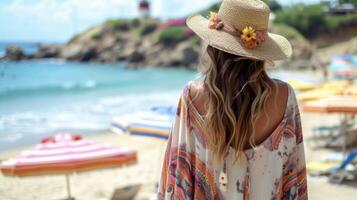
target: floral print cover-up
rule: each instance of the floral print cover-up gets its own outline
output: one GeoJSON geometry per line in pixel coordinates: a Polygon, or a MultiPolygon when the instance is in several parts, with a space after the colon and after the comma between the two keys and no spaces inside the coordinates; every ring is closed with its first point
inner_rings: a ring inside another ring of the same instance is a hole
{"type": "Polygon", "coordinates": [[[180,98],[178,107],[174,122],[168,142],[164,160],[158,194],[158,199],[189,199],[204,199],[211,200],[226,199],[230,200],[237,199],[254,199],[252,200],[279,199],[296,200],[307,199],[307,188],[305,163],[302,131],[298,104],[293,89],[288,85],[289,94],[286,109],[283,119],[270,136],[254,149],[245,150],[239,162],[234,162],[234,151],[232,148],[226,158],[226,169],[228,180],[227,191],[222,191],[219,187],[219,178],[223,165],[219,166],[213,164],[213,160],[212,155],[207,147],[203,126],[204,120],[193,105],[189,93],[190,83],[185,88],[180,98]]]}

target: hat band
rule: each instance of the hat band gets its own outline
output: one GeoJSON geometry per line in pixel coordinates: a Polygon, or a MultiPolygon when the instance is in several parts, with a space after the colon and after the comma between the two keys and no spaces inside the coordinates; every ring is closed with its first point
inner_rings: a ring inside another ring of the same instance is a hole
{"type": "Polygon", "coordinates": [[[239,30],[230,24],[222,20],[217,13],[213,12],[211,12],[209,18],[210,22],[209,23],[208,28],[226,32],[235,37],[238,37],[244,46],[249,49],[252,49],[264,42],[267,36],[267,30],[258,31],[254,29],[250,26],[246,26],[243,30],[239,30]]]}

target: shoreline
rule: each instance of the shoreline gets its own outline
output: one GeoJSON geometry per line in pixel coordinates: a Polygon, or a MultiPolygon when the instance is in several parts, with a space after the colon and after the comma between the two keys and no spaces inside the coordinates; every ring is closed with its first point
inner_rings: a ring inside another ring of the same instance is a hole
{"type": "MultiPolygon", "coordinates": [[[[2,149],[0,146],[0,160],[3,160],[2,157],[3,154],[7,152],[17,152],[32,148],[36,146],[36,145],[40,143],[41,138],[53,135],[56,133],[58,133],[62,132],[60,131],[55,132],[55,133],[46,135],[41,135],[39,140],[36,140],[36,142],[34,142],[35,139],[29,141],[28,139],[26,142],[21,142],[19,146],[18,142],[17,144],[10,145],[12,146],[10,148],[2,149]]],[[[92,130],[88,131],[87,130],[73,131],[64,131],[67,132],[72,133],[76,133],[80,134],[83,138],[88,139],[99,137],[101,136],[99,135],[107,134],[111,133],[110,129],[105,129],[97,131],[92,130]],[[85,134],[81,134],[81,132],[88,132],[85,134]]]]}

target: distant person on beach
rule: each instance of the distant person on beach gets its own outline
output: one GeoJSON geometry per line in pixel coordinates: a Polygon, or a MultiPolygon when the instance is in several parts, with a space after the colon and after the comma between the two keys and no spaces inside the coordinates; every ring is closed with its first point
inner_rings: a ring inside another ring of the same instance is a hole
{"type": "Polygon", "coordinates": [[[202,40],[208,44],[206,49],[210,62],[202,72],[204,80],[198,81],[192,81],[186,86],[180,99],[173,127],[169,138],[164,160],[158,194],[158,199],[245,199],[261,200],[276,199],[307,199],[307,188],[303,138],[298,104],[293,89],[285,82],[270,78],[266,72],[265,67],[271,61],[288,59],[293,51],[288,40],[281,36],[267,32],[268,28],[270,9],[265,3],[259,0],[223,0],[218,13],[211,12],[209,19],[198,15],[191,16],[186,20],[188,25],[202,40]]]}

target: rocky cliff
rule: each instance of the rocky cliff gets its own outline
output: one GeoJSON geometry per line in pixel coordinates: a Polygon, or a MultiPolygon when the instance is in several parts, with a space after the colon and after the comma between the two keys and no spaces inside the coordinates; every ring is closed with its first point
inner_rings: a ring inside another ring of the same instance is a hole
{"type": "MultiPolygon", "coordinates": [[[[74,38],[60,50],[59,57],[67,60],[105,62],[112,62],[125,61],[131,66],[186,66],[191,67],[198,61],[199,45],[192,45],[191,37],[176,38],[175,36],[165,38],[164,33],[173,27],[159,27],[164,25],[158,21],[152,20],[148,21],[138,20],[110,20],[99,26],[92,28],[84,33],[79,35],[74,38]]],[[[172,33],[177,35],[182,34],[179,29],[172,33]]],[[[180,27],[180,24],[175,27],[180,27]]]]}
{"type": "Polygon", "coordinates": [[[40,47],[37,53],[30,55],[25,55],[23,51],[17,47],[9,47],[3,59],[14,60],[50,58],[57,58],[71,61],[90,62],[127,62],[129,67],[150,66],[160,66],[175,67],[179,66],[188,67],[193,67],[198,63],[200,48],[200,42],[189,29],[185,27],[184,20],[170,20],[164,23],[157,20],[109,20],[102,24],[77,35],[71,39],[68,43],[62,46],[54,45],[45,45],[40,47]]]}
{"type": "MultiPolygon", "coordinates": [[[[53,45],[42,45],[34,55],[25,55],[21,49],[16,47],[9,47],[6,52],[4,59],[11,60],[35,59],[48,58],[57,58],[71,61],[88,62],[126,62],[128,67],[141,67],[148,66],[171,67],[184,67],[193,68],[197,67],[202,49],[200,40],[185,25],[185,21],[181,19],[176,19],[163,22],[156,20],[120,20],[108,20],[102,24],[91,28],[86,31],[75,36],[67,43],[63,46],[53,45]]],[[[270,28],[272,32],[280,34],[288,38],[294,49],[292,58],[284,62],[278,62],[277,65],[296,68],[313,67],[316,58],[318,50],[303,36],[293,28],[284,24],[275,24],[273,23],[270,28]]],[[[319,61],[319,65],[325,61],[319,61]]]]}

